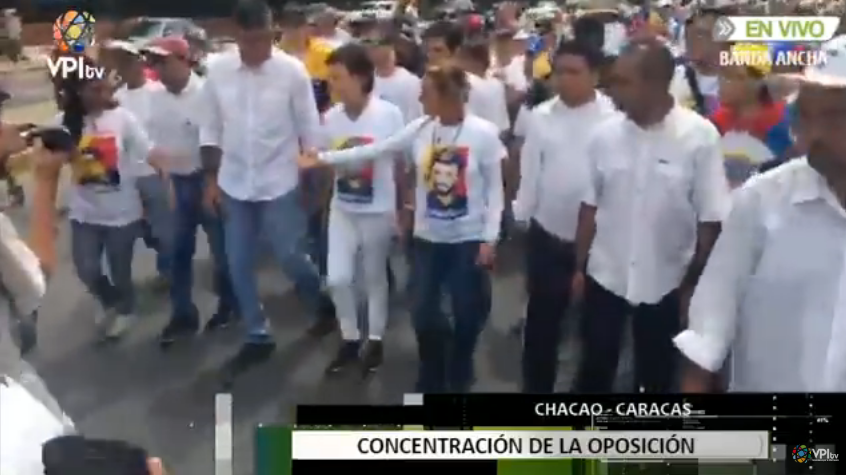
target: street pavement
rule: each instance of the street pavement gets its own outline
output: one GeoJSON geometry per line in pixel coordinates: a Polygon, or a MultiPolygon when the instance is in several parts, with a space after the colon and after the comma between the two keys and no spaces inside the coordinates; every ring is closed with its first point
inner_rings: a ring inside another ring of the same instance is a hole
{"type": "MultiPolygon", "coordinates": [[[[240,328],[231,328],[220,334],[204,335],[163,352],[154,339],[170,313],[167,296],[155,292],[144,283],[154,275],[154,255],[139,242],[134,272],[139,291],[139,321],[133,332],[120,344],[106,348],[95,346],[92,315],[96,307],[75,276],[69,252],[68,226],[63,223],[60,234],[61,267],[50,282],[48,296],[39,317],[39,345],[31,361],[65,410],[86,435],[128,439],[163,457],[174,469],[174,473],[213,473],[214,392],[221,390],[216,374],[224,360],[238,349],[240,328]]],[[[257,424],[290,424],[295,404],[376,404],[401,402],[403,393],[412,391],[416,369],[416,345],[402,301],[396,303],[386,338],[386,361],[381,371],[366,381],[355,374],[326,379],[322,373],[338,344],[336,334],[318,342],[302,337],[309,321],[290,290],[291,286],[274,264],[258,269],[262,297],[279,347],[272,360],[238,380],[233,389],[236,474],[250,474],[252,433],[257,424]]],[[[503,271],[495,280],[496,306],[477,355],[478,377],[477,392],[515,392],[519,375],[520,339],[508,335],[508,329],[522,311],[522,281],[516,272],[503,271]]],[[[209,255],[202,236],[195,264],[195,299],[206,319],[214,310],[215,300],[211,291],[209,255]]],[[[24,229],[27,220],[23,212],[12,212],[15,222],[24,229]]],[[[394,260],[398,268],[404,268],[400,257],[394,260]]]]}
{"type": "MultiPolygon", "coordinates": [[[[69,253],[69,227],[62,222],[59,241],[61,263],[57,274],[50,280],[47,298],[39,318],[39,345],[30,359],[67,413],[87,435],[131,440],[165,459],[175,473],[196,474],[213,472],[214,393],[220,390],[216,374],[221,365],[239,347],[240,328],[234,327],[219,334],[205,335],[163,352],[154,339],[170,314],[167,295],[154,292],[146,283],[155,274],[154,254],[138,242],[134,273],[139,291],[139,321],[133,332],[119,345],[104,348],[95,346],[92,316],[96,306],[76,278],[69,253]]],[[[386,362],[380,372],[366,381],[355,375],[326,379],[322,373],[338,344],[337,334],[315,342],[302,337],[310,321],[293,295],[290,283],[273,263],[258,269],[261,293],[279,347],[272,360],[238,380],[233,390],[234,414],[235,474],[252,474],[252,436],[256,425],[291,423],[295,404],[369,404],[400,403],[403,394],[412,390],[416,371],[416,347],[403,302],[396,302],[386,339],[386,362]]],[[[507,392],[518,390],[520,340],[507,332],[523,310],[523,284],[518,270],[520,259],[517,251],[509,247],[503,253],[494,284],[495,308],[477,355],[478,379],[476,391],[507,392]]],[[[210,281],[211,265],[205,239],[201,233],[195,264],[195,299],[204,317],[208,318],[216,305],[210,281]]],[[[54,114],[50,105],[42,104],[4,111],[5,120],[45,121],[54,114]]],[[[573,362],[573,351],[565,351],[561,385],[566,389],[573,362]]],[[[20,229],[27,229],[27,207],[8,212],[20,229]]],[[[402,281],[406,270],[401,255],[394,260],[402,281]]]]}

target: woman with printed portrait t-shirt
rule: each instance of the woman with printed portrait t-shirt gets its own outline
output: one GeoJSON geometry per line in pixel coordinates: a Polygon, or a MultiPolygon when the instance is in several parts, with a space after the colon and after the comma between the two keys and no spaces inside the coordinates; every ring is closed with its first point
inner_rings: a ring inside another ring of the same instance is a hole
{"type": "MultiPolygon", "coordinates": [[[[330,204],[328,226],[327,282],[334,302],[343,342],[336,356],[326,369],[328,373],[338,372],[361,360],[364,375],[374,371],[382,364],[382,338],[388,317],[389,297],[388,275],[386,266],[396,226],[397,195],[394,171],[396,154],[389,154],[383,159],[340,166],[335,170],[334,193],[330,204]],[[366,339],[361,337],[358,324],[357,286],[353,280],[358,274],[362,277],[367,298],[368,318],[366,339]],[[356,272],[359,255],[362,269],[356,272]]],[[[321,133],[324,148],[340,150],[389,138],[404,127],[403,115],[398,107],[377,97],[374,92],[374,65],[365,46],[349,42],[333,51],[328,60],[328,77],[330,86],[340,101],[324,115],[321,133]]]]}
{"type": "Polygon", "coordinates": [[[308,168],[328,164],[338,165],[359,162],[404,152],[413,159],[417,172],[415,199],[414,235],[415,239],[412,275],[418,295],[411,311],[418,344],[419,366],[417,393],[468,392],[474,381],[473,359],[479,336],[489,316],[491,303],[489,270],[493,263],[503,207],[503,189],[501,163],[507,153],[495,124],[464,112],[468,88],[466,73],[451,65],[429,68],[423,80],[421,98],[426,116],[412,122],[389,139],[338,151],[304,154],[299,161],[301,167],[308,168]],[[439,310],[443,289],[451,294],[453,323],[439,310]]]}
{"type": "Polygon", "coordinates": [[[95,321],[106,339],[116,339],[123,335],[133,321],[135,298],[132,280],[132,264],[134,244],[139,235],[142,212],[141,202],[131,172],[133,159],[152,159],[153,147],[143,128],[132,114],[115,103],[112,98],[113,88],[110,82],[104,79],[73,79],[64,80],[61,86],[63,109],[58,120],[70,136],[67,149],[47,150],[45,159],[65,162],[70,164],[74,184],[69,195],[69,217],[71,221],[72,257],[80,280],[103,307],[104,312],[96,314],[95,321]],[[103,252],[108,262],[109,278],[103,271],[103,252]]]}

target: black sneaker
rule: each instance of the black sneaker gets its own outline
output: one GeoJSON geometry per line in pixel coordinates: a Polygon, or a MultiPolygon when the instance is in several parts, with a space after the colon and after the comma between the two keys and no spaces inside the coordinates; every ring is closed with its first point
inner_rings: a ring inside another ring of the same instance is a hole
{"type": "Polygon", "coordinates": [[[269,340],[266,342],[249,342],[242,345],[237,354],[228,360],[224,365],[221,376],[224,388],[231,388],[236,378],[256,366],[268,360],[272,355],[276,347],[275,341],[269,340]]]}
{"type": "Polygon", "coordinates": [[[332,374],[337,373],[357,362],[359,359],[360,342],[356,341],[344,341],[340,347],[335,357],[327,367],[325,372],[328,374],[332,374]]]}
{"type": "Polygon", "coordinates": [[[372,340],[367,342],[363,353],[361,357],[362,361],[364,376],[376,372],[383,362],[383,345],[381,340],[372,340]]]}
{"type": "Polygon", "coordinates": [[[204,327],[204,332],[213,332],[213,331],[225,329],[231,325],[236,319],[231,312],[227,312],[217,311],[206,323],[204,327]]]}
{"type": "Polygon", "coordinates": [[[199,329],[199,322],[193,318],[189,319],[183,318],[173,319],[168,323],[159,336],[159,342],[161,347],[166,348],[170,346],[178,340],[192,337],[196,335],[199,329]]]}

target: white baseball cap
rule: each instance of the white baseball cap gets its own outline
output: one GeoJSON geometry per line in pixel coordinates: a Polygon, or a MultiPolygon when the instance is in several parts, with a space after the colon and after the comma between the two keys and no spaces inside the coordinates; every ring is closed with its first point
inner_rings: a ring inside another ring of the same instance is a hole
{"type": "Polygon", "coordinates": [[[834,78],[840,78],[846,83],[846,35],[840,35],[824,43],[820,48],[826,55],[826,60],[823,64],[809,68],[808,74],[818,77],[828,77],[830,81],[834,78]]]}

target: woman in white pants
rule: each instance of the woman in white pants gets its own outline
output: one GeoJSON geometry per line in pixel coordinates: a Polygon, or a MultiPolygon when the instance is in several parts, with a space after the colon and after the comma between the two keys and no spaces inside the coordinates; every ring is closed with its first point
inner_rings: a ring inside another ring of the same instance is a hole
{"type": "MultiPolygon", "coordinates": [[[[389,310],[389,291],[386,262],[395,228],[397,199],[393,160],[374,160],[336,169],[334,192],[330,206],[328,230],[327,280],[335,305],[343,342],[336,356],[327,369],[327,373],[336,373],[359,362],[364,375],[376,371],[383,359],[382,341],[389,310]],[[361,276],[366,289],[368,308],[367,338],[360,332],[357,315],[357,289],[356,276],[361,276]],[[362,262],[361,271],[357,272],[358,262],[362,262]]],[[[387,138],[403,128],[403,117],[400,109],[388,102],[371,95],[374,82],[374,66],[365,47],[357,44],[347,44],[336,49],[328,59],[330,88],[340,101],[324,115],[323,134],[325,148],[342,149],[387,138]]]]}

